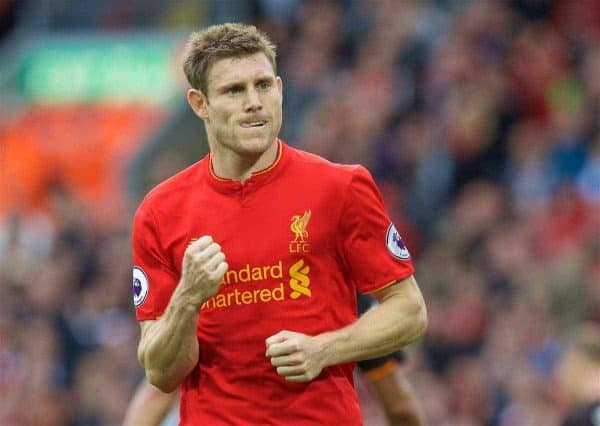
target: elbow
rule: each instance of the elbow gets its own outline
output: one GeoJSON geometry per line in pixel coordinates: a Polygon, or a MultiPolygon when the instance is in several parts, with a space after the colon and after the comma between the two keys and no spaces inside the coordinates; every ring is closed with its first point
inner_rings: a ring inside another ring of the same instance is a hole
{"type": "Polygon", "coordinates": [[[144,367],[146,378],[149,383],[160,390],[164,393],[171,393],[177,390],[181,384],[197,365],[198,359],[197,345],[191,355],[183,360],[171,360],[157,359],[147,352],[141,351],[138,352],[138,357],[142,366],[144,367]]]}
{"type": "Polygon", "coordinates": [[[416,341],[423,337],[427,329],[428,324],[428,320],[427,309],[425,304],[422,298],[413,304],[411,326],[410,328],[411,330],[408,344],[416,341]]]}
{"type": "Polygon", "coordinates": [[[417,335],[415,339],[419,339],[423,337],[427,329],[428,325],[428,318],[427,309],[423,300],[419,305],[415,321],[416,325],[415,326],[417,335]]]}
{"type": "Polygon", "coordinates": [[[411,298],[413,314],[414,323],[413,328],[414,332],[414,336],[413,341],[417,340],[421,338],[425,335],[428,325],[428,316],[427,309],[423,295],[417,287],[411,298]]]}
{"type": "Polygon", "coordinates": [[[184,379],[182,378],[179,380],[167,371],[164,370],[147,362],[146,354],[141,345],[138,349],[138,360],[140,364],[144,369],[146,378],[150,384],[164,393],[170,393],[176,390],[184,379]]]}
{"type": "Polygon", "coordinates": [[[170,393],[175,392],[181,383],[171,378],[167,377],[159,372],[154,371],[150,370],[146,370],[146,377],[149,383],[164,393],[170,393]]]}

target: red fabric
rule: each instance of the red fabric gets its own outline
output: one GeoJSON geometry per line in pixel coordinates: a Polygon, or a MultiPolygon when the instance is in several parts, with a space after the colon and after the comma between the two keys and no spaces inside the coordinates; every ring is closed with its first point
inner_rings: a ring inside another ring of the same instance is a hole
{"type": "Polygon", "coordinates": [[[211,173],[209,156],[155,188],[145,199],[135,215],[133,237],[134,264],[143,269],[150,283],[146,300],[135,310],[138,320],[154,319],[162,314],[180,277],[182,257],[189,242],[203,235],[211,235],[226,255],[229,269],[218,294],[201,308],[198,326],[200,353],[199,364],[182,384],[181,425],[231,425],[246,424],[295,425],[335,424],[358,425],[362,422],[352,378],[354,363],[329,367],[314,381],[304,384],[291,383],[277,375],[265,353],[265,339],[284,329],[313,335],[345,326],[356,319],[355,291],[371,292],[414,273],[411,261],[397,259],[386,249],[386,233],[390,224],[380,195],[369,173],[361,166],[341,166],[281,144],[278,160],[269,169],[255,174],[244,183],[217,178],[211,173]],[[292,231],[295,216],[302,219],[309,210],[310,216],[304,234],[292,231]]]}

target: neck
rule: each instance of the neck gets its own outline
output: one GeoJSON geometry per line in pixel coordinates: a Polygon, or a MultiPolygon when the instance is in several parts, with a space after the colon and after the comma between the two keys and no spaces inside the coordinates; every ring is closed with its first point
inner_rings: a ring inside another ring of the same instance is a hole
{"type": "Polygon", "coordinates": [[[211,163],[213,171],[218,177],[243,182],[249,178],[254,173],[265,169],[275,162],[278,152],[278,140],[276,139],[263,153],[248,153],[242,154],[236,153],[230,150],[211,149],[211,163]]]}

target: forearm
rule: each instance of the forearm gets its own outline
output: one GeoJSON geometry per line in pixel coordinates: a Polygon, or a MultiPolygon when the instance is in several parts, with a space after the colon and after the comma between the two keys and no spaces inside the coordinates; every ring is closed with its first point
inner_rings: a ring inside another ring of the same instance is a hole
{"type": "Polygon", "coordinates": [[[199,353],[197,333],[200,306],[217,292],[223,277],[228,268],[225,258],[219,245],[208,236],[204,236],[187,247],[183,258],[181,279],[172,295],[164,315],[159,320],[142,323],[142,334],[138,351],[138,359],[145,369],[149,382],[164,392],[173,392],[198,363],[199,353]]]}
{"type": "Polygon", "coordinates": [[[393,372],[372,382],[385,411],[388,422],[391,426],[401,425],[404,426],[420,426],[424,425],[424,416],[415,394],[409,381],[398,370],[393,372]]]}
{"type": "Polygon", "coordinates": [[[159,426],[173,407],[177,393],[166,394],[160,391],[144,380],[138,387],[135,394],[128,407],[123,424],[123,426],[135,426],[139,425],[150,426],[154,425],[159,426]]]}
{"type": "Polygon", "coordinates": [[[149,326],[143,333],[138,352],[139,361],[144,366],[148,380],[155,386],[165,392],[171,392],[177,387],[197,364],[199,351],[198,347],[197,334],[198,311],[196,307],[182,302],[175,292],[164,315],[149,326]]]}
{"type": "Polygon", "coordinates": [[[401,292],[393,292],[385,293],[378,306],[370,310],[363,315],[354,323],[341,329],[321,334],[315,337],[322,349],[325,359],[325,366],[334,365],[350,361],[374,358],[391,353],[421,337],[425,330],[427,323],[426,309],[420,292],[414,279],[411,277],[395,286],[411,286],[401,292]]]}

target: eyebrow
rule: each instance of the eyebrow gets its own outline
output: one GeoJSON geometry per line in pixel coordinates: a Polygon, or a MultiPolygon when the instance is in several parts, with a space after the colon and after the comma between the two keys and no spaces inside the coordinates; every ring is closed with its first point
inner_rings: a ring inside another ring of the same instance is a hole
{"type": "MultiPolygon", "coordinates": [[[[234,88],[244,88],[247,83],[240,81],[233,81],[217,88],[217,91],[222,93],[234,88]]],[[[265,82],[271,82],[275,81],[275,77],[270,75],[262,75],[253,80],[254,84],[265,82]]]]}
{"type": "Polygon", "coordinates": [[[243,89],[246,85],[240,82],[234,82],[222,86],[217,89],[218,92],[223,93],[228,91],[231,89],[243,89]]]}
{"type": "Polygon", "coordinates": [[[264,76],[266,77],[261,77],[256,79],[255,82],[256,83],[270,82],[274,82],[275,80],[276,79],[272,76],[264,76]]]}

